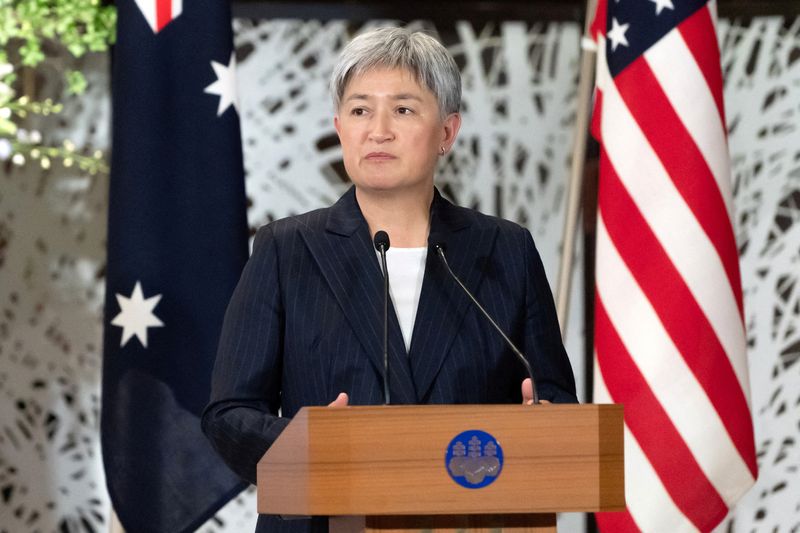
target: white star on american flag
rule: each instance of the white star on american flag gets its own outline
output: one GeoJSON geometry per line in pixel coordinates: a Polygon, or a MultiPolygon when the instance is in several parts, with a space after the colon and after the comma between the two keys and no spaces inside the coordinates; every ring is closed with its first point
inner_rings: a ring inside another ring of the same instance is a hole
{"type": "Polygon", "coordinates": [[[618,45],[629,46],[629,44],[625,35],[630,26],[628,23],[622,24],[619,23],[616,18],[612,18],[612,29],[607,32],[607,36],[610,40],[612,45],[612,52],[615,51],[618,45]]]}
{"type": "Polygon", "coordinates": [[[671,0],[648,0],[652,2],[656,5],[656,15],[660,15],[661,11],[666,8],[674,11],[674,6],[671,0]]]}

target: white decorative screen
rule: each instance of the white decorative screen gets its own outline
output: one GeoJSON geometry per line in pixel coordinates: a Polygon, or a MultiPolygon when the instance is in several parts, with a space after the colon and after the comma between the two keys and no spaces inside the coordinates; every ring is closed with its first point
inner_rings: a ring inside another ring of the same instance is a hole
{"type": "MultiPolygon", "coordinates": [[[[99,397],[107,177],[88,178],[57,165],[46,172],[32,165],[21,169],[0,161],[0,532],[106,532],[110,511],[99,458],[99,397]]],[[[724,22],[721,26],[726,106],[734,174],[737,228],[741,256],[760,478],[720,531],[793,531],[800,528],[800,218],[800,21],[771,17],[745,24],[724,22]]],[[[577,23],[456,23],[446,28],[420,22],[412,24],[441,36],[464,70],[464,125],[457,145],[439,170],[438,186],[459,203],[524,223],[531,228],[553,286],[558,262],[569,151],[574,121],[579,32],[577,23]]],[[[351,32],[388,23],[378,21],[356,26],[343,22],[236,20],[235,24],[242,125],[251,229],[267,221],[332,203],[346,189],[326,85],[333,60],[351,32]]],[[[68,136],[80,146],[109,148],[108,59],[97,55],[84,61],[92,83],[90,95],[66,98],[65,112],[39,126],[54,143],[68,136]]],[[[251,531],[256,519],[253,490],[243,493],[200,529],[205,532],[251,531]]],[[[577,275],[567,345],[579,376],[583,374],[582,276],[577,275]]],[[[60,95],[62,59],[53,58],[41,89],[42,96],[60,95]]],[[[578,522],[568,521],[563,531],[575,531],[578,522]]]]}

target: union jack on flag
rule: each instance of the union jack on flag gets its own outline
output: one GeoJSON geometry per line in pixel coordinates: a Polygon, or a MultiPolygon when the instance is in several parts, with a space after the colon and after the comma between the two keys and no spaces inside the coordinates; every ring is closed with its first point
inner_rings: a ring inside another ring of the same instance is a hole
{"type": "Polygon", "coordinates": [[[167,24],[181,14],[183,7],[183,0],[134,0],[154,33],[161,31],[167,24]]]}
{"type": "Polygon", "coordinates": [[[757,476],[752,419],[749,406],[749,384],[738,255],[732,225],[732,196],[714,2],[697,0],[600,0],[592,30],[598,46],[597,81],[592,129],[601,146],[598,204],[595,312],[595,402],[625,404],[626,512],[598,514],[598,524],[603,532],[645,531],[650,532],[709,531],[722,521],[735,502],[751,487],[757,476]]]}

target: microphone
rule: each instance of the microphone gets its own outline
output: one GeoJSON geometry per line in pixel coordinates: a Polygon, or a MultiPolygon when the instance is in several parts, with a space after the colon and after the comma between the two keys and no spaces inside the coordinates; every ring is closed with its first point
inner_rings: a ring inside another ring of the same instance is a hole
{"type": "Polygon", "coordinates": [[[384,299],[383,320],[384,324],[383,341],[384,371],[384,396],[386,405],[390,405],[389,377],[388,354],[388,306],[390,298],[389,289],[389,282],[386,258],[386,252],[390,246],[389,236],[385,231],[381,230],[375,233],[373,240],[374,247],[380,254],[384,279],[384,299]]]}
{"type": "Polygon", "coordinates": [[[500,335],[515,355],[521,362],[524,366],[531,380],[534,404],[540,404],[537,388],[531,365],[522,353],[507,336],[500,327],[464,284],[452,270],[449,265],[445,254],[446,244],[441,235],[435,234],[429,235],[429,243],[433,248],[446,270],[500,335]]]}

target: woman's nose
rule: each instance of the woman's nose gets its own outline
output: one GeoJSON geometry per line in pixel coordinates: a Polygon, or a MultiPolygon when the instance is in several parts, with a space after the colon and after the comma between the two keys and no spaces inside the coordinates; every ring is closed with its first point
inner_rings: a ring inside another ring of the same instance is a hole
{"type": "Polygon", "coordinates": [[[380,143],[394,139],[394,134],[390,118],[384,113],[375,113],[372,123],[372,127],[370,131],[370,140],[380,143]]]}

